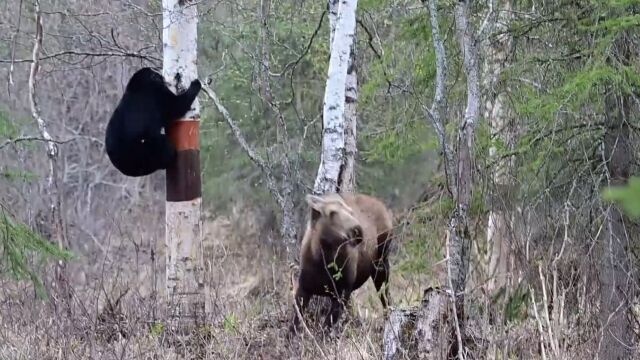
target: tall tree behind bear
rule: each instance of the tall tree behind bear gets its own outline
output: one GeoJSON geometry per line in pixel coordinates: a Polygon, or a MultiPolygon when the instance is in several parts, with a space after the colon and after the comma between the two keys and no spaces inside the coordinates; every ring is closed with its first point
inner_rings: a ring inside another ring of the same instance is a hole
{"type": "Polygon", "coordinates": [[[176,149],[165,134],[166,130],[171,123],[185,115],[191,107],[201,88],[201,84],[197,79],[191,82],[190,87],[182,94],[176,95],[167,87],[162,76],[150,68],[142,68],[134,74],[127,85],[123,96],[110,119],[106,132],[106,151],[111,161],[116,168],[125,175],[135,177],[148,175],[160,169],[165,169],[175,161],[176,155],[176,149]]]}

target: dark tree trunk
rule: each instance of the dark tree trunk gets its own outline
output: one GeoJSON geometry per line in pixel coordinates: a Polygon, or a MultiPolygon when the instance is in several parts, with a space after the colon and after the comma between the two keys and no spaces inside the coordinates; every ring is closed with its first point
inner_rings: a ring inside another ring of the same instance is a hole
{"type": "MultiPolygon", "coordinates": [[[[611,206],[606,211],[604,232],[600,240],[603,261],[600,275],[601,297],[600,318],[602,329],[602,340],[599,346],[599,358],[604,359],[628,359],[633,355],[634,333],[628,315],[630,303],[634,298],[634,287],[630,264],[629,251],[629,233],[625,226],[625,219],[618,208],[611,206]]],[[[605,99],[606,109],[607,127],[604,138],[604,151],[603,155],[606,162],[609,179],[609,185],[619,185],[627,182],[633,161],[633,152],[630,141],[630,128],[628,122],[630,97],[610,92],[605,99]]]]}

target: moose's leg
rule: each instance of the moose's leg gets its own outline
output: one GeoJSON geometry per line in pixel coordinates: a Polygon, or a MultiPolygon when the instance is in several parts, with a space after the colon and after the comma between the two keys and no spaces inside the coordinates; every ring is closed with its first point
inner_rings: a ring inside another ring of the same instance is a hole
{"type": "Polygon", "coordinates": [[[337,323],[345,308],[348,304],[350,299],[351,291],[343,290],[338,295],[331,298],[331,307],[329,313],[325,319],[325,328],[329,328],[337,323]]]}
{"type": "Polygon", "coordinates": [[[378,242],[377,249],[378,256],[375,262],[374,262],[371,276],[374,282],[375,288],[379,295],[383,308],[386,310],[390,303],[388,283],[390,274],[389,257],[392,234],[389,230],[379,235],[377,241],[378,242]]]}
{"type": "Polygon", "coordinates": [[[300,315],[303,315],[305,310],[309,303],[310,298],[310,294],[303,289],[299,284],[296,290],[294,301],[295,299],[295,305],[298,309],[294,308],[294,315],[293,320],[290,326],[289,331],[292,333],[297,333],[300,323],[300,315]]]}
{"type": "Polygon", "coordinates": [[[385,311],[390,304],[389,289],[388,284],[390,272],[389,262],[386,257],[379,260],[374,264],[374,270],[372,276],[377,293],[378,292],[381,303],[385,311]]]}

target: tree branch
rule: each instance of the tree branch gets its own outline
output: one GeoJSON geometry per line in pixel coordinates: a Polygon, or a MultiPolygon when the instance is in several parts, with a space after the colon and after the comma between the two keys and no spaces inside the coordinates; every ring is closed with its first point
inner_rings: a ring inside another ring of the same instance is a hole
{"type": "MultiPolygon", "coordinates": [[[[150,55],[144,55],[134,52],[122,51],[124,52],[95,52],[85,51],[67,50],[44,56],[38,59],[38,61],[48,60],[62,56],[69,55],[77,56],[96,57],[130,57],[144,59],[154,62],[161,62],[161,59],[150,55]]],[[[35,59],[0,59],[0,63],[33,63],[35,59]]]]}
{"type": "Polygon", "coordinates": [[[46,122],[42,118],[37,103],[35,94],[36,78],[39,68],[39,52],[42,45],[42,38],[43,28],[39,5],[39,0],[35,0],[36,24],[36,28],[34,44],[32,55],[29,79],[28,84],[30,105],[32,116],[36,121],[42,138],[47,142],[47,154],[49,158],[53,160],[57,157],[58,151],[56,143],[52,141],[52,138],[49,133],[46,122]]]}
{"type": "Polygon", "coordinates": [[[429,0],[427,1],[423,0],[423,4],[427,6],[429,12],[436,58],[436,81],[434,98],[431,109],[423,106],[426,117],[430,118],[433,126],[440,141],[444,158],[444,167],[447,184],[447,189],[450,195],[455,198],[453,187],[455,185],[453,156],[451,148],[448,144],[443,120],[446,116],[447,101],[446,94],[446,81],[448,73],[448,64],[446,54],[442,37],[440,33],[438,18],[437,8],[435,0],[429,0]]]}
{"type": "Polygon", "coordinates": [[[246,140],[240,129],[232,118],[227,109],[223,105],[214,90],[209,87],[205,82],[202,82],[202,89],[207,96],[213,101],[217,109],[226,121],[240,145],[252,161],[265,175],[267,181],[267,185],[272,194],[280,206],[283,206],[284,202],[283,198],[278,189],[274,175],[271,167],[246,140]]]}
{"type": "MultiPolygon", "coordinates": [[[[42,45],[43,33],[43,26],[39,0],[34,0],[35,24],[35,31],[33,51],[28,84],[30,105],[32,116],[36,121],[40,133],[47,145],[47,155],[49,162],[49,173],[47,181],[47,190],[51,200],[50,204],[52,237],[56,241],[59,248],[64,249],[68,244],[63,216],[63,200],[59,182],[57,166],[58,148],[56,143],[52,138],[48,130],[47,124],[41,116],[36,99],[36,79],[39,68],[39,56],[42,45]]],[[[69,286],[68,278],[65,263],[59,260],[56,269],[56,286],[58,286],[62,297],[62,302],[66,307],[67,314],[71,316],[72,310],[70,305],[72,298],[72,292],[69,286]]]]}
{"type": "Polygon", "coordinates": [[[37,141],[52,142],[56,144],[64,144],[72,141],[76,139],[61,140],[47,139],[42,137],[34,136],[24,136],[22,137],[18,137],[13,139],[9,139],[4,142],[0,145],[0,149],[2,149],[10,145],[14,145],[21,142],[30,141],[37,141]]]}
{"type": "Polygon", "coordinates": [[[15,54],[16,42],[18,35],[20,31],[21,24],[22,10],[22,5],[23,1],[21,0],[19,3],[18,20],[16,32],[13,35],[11,41],[11,53],[10,66],[8,74],[8,90],[10,93],[10,88],[14,85],[12,73],[13,73],[15,62],[15,54]]]}

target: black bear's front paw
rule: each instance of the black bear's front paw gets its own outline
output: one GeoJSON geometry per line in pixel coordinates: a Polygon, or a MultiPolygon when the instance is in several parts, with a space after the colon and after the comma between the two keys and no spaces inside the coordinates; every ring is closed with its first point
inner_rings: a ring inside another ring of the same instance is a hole
{"type": "Polygon", "coordinates": [[[196,93],[200,91],[202,87],[201,82],[197,79],[196,79],[192,81],[190,85],[190,91],[192,91],[196,92],[196,93]]]}

